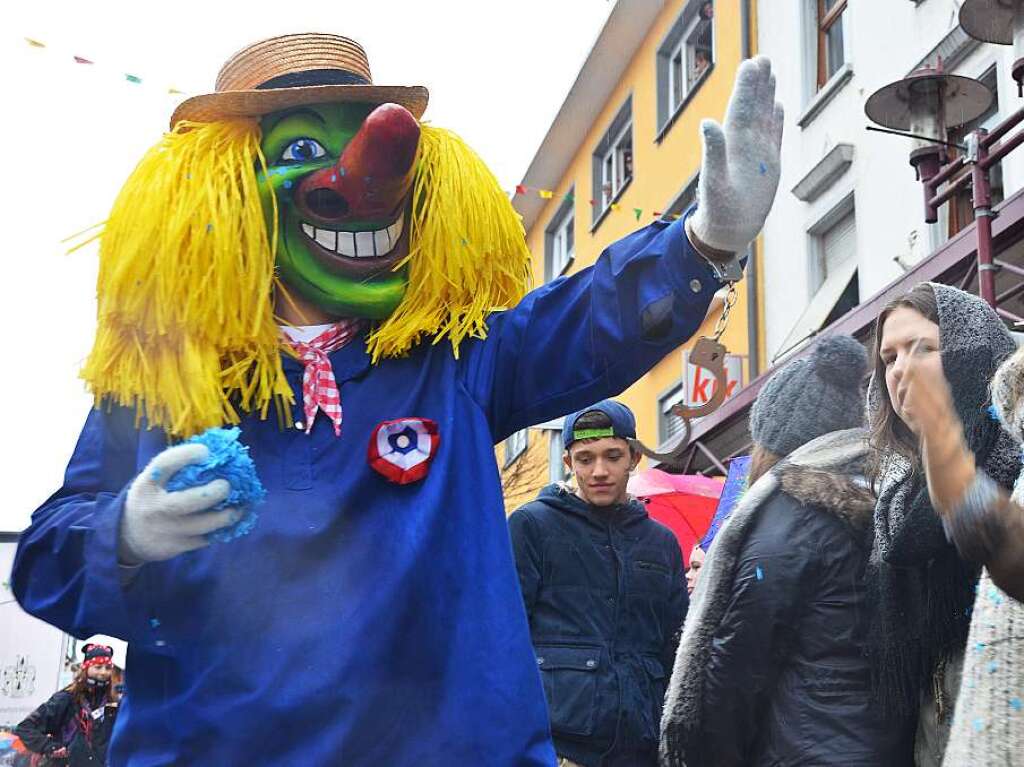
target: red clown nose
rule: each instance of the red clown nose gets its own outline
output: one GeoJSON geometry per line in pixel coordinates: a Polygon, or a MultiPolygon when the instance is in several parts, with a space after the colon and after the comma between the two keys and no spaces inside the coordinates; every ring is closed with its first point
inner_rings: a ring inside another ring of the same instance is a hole
{"type": "Polygon", "coordinates": [[[361,128],[346,147],[335,166],[312,173],[300,182],[295,198],[300,211],[315,223],[336,224],[349,220],[389,220],[395,217],[405,202],[413,182],[420,131],[417,121],[407,109],[389,102],[378,107],[365,119],[361,128]]]}

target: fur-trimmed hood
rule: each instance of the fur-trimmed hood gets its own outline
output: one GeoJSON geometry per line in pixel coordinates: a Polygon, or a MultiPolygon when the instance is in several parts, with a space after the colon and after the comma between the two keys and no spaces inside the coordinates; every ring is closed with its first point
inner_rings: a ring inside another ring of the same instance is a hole
{"type": "Polygon", "coordinates": [[[849,467],[851,474],[839,473],[797,463],[784,462],[776,470],[780,489],[804,505],[817,507],[834,514],[859,533],[871,528],[875,502],[875,497],[863,475],[856,465],[849,467]]]}

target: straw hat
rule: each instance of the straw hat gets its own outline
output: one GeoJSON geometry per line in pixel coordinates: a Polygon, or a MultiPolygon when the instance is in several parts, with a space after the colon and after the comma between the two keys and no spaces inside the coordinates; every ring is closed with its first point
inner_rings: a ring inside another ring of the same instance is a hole
{"type": "Polygon", "coordinates": [[[171,117],[171,127],[183,120],[204,122],[243,117],[257,117],[293,106],[333,102],[354,102],[374,104],[395,103],[404,106],[419,120],[428,105],[428,90],[421,86],[373,86],[367,55],[360,44],[343,36],[319,33],[304,33],[274,37],[252,44],[233,55],[222,68],[217,78],[214,93],[191,97],[180,104],[171,117]]]}

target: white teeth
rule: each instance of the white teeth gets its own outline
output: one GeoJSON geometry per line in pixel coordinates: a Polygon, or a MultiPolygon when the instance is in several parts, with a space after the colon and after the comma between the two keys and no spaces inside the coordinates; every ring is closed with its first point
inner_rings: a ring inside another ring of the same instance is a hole
{"type": "Polygon", "coordinates": [[[337,235],[337,233],[331,230],[317,229],[316,232],[315,238],[318,244],[330,250],[335,250],[337,235]]]}
{"type": "Polygon", "coordinates": [[[400,239],[403,229],[403,218],[401,217],[387,227],[374,231],[351,232],[322,229],[303,222],[301,228],[305,235],[316,242],[322,247],[347,257],[370,258],[388,255],[400,239]]]}
{"type": "Polygon", "coordinates": [[[366,256],[372,256],[376,255],[374,248],[374,232],[369,232],[361,231],[355,233],[356,249],[356,255],[361,257],[366,256]]]}
{"type": "Polygon", "coordinates": [[[355,239],[352,233],[343,231],[338,233],[339,234],[337,246],[337,252],[344,256],[355,257],[356,255],[355,239]]]}
{"type": "Polygon", "coordinates": [[[393,224],[388,227],[388,233],[392,247],[394,246],[402,235],[404,217],[399,217],[393,224]]]}

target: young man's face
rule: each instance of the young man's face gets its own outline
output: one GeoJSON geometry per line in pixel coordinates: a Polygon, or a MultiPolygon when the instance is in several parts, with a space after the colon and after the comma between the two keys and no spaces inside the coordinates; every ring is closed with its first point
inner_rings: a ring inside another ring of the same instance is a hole
{"type": "Polygon", "coordinates": [[[626,487],[630,472],[639,461],[639,454],[632,453],[625,439],[613,437],[604,437],[599,439],[581,440],[571,445],[565,458],[566,465],[576,475],[579,495],[587,502],[595,506],[611,506],[625,501],[627,494],[626,487]]]}

